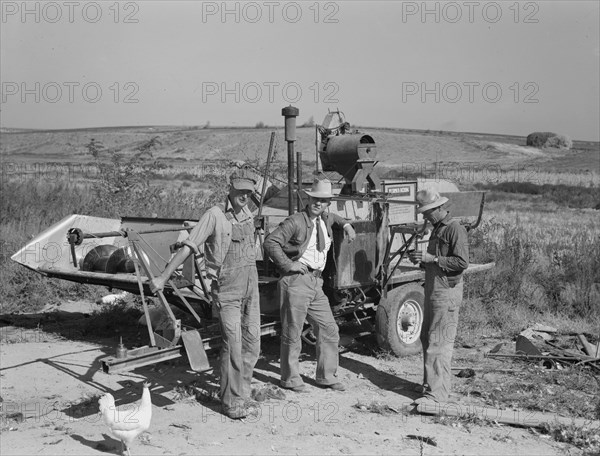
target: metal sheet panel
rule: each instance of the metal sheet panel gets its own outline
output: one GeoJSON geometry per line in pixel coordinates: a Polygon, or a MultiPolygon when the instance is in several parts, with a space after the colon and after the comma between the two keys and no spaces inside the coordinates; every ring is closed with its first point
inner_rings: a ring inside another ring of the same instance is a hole
{"type": "MultiPolygon", "coordinates": [[[[393,195],[392,200],[409,201],[414,201],[416,197],[417,186],[417,182],[385,181],[382,184],[383,191],[392,195],[393,195]]],[[[398,224],[413,223],[417,222],[416,205],[390,204],[389,213],[390,225],[398,224]]]]}
{"type": "MultiPolygon", "coordinates": [[[[145,252],[152,259],[151,266],[153,275],[158,275],[165,267],[172,255],[169,246],[180,240],[188,237],[187,231],[164,232],[143,234],[142,237],[146,245],[141,246],[145,252]]],[[[180,228],[184,226],[185,220],[177,219],[143,218],[123,217],[121,229],[131,229],[136,231],[151,230],[157,230],[169,228],[180,228]]]]}
{"type": "Polygon", "coordinates": [[[344,232],[336,229],[333,234],[333,248],[331,254],[333,258],[328,261],[328,265],[324,274],[327,286],[336,289],[370,285],[376,283],[376,223],[372,221],[353,221],[352,224],[356,232],[356,239],[350,244],[344,238],[344,232]],[[337,273],[333,269],[334,262],[337,266],[337,273]]]}

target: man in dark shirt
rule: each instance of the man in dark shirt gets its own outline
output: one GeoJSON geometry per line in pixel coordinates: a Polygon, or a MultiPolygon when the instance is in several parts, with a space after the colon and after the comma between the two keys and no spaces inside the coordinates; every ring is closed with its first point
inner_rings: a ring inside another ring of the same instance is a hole
{"type": "Polygon", "coordinates": [[[442,207],[448,199],[429,189],[418,191],[416,198],[418,202],[417,212],[422,213],[424,218],[434,226],[426,252],[417,250],[409,255],[412,263],[420,263],[425,269],[425,291],[424,318],[420,336],[423,348],[424,367],[423,396],[414,402],[419,403],[428,401],[443,402],[448,400],[451,386],[451,362],[453,347],[457,329],[459,310],[463,294],[463,271],[469,266],[468,236],[465,228],[456,220],[451,218],[451,214],[442,207]]]}

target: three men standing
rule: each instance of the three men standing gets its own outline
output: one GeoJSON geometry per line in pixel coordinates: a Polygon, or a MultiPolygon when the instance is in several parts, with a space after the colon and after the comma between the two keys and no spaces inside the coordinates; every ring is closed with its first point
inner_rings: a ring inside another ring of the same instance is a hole
{"type": "Polygon", "coordinates": [[[349,242],[354,240],[356,235],[352,225],[336,214],[325,212],[333,198],[331,182],[316,180],[310,191],[306,191],[309,201],[304,210],[289,216],[265,239],[264,246],[265,252],[278,268],[281,274],[278,284],[282,328],[281,339],[281,386],[296,392],[304,391],[305,385],[299,373],[299,358],[302,343],[301,336],[305,319],[311,324],[316,338],[317,367],[315,380],[318,385],[340,391],[346,390],[344,384],[340,382],[337,376],[339,361],[338,347],[339,337],[338,327],[333,316],[328,299],[322,290],[323,282],[322,275],[327,259],[327,254],[332,242],[332,226],[342,227],[349,242]]]}
{"type": "MultiPolygon", "coordinates": [[[[192,252],[196,252],[204,245],[208,277],[211,281],[211,292],[220,320],[223,343],[221,354],[221,400],[225,414],[234,419],[247,417],[246,400],[250,397],[252,373],[260,352],[260,313],[253,216],[246,206],[255,185],[251,179],[233,176],[226,204],[215,206],[205,213],[194,228],[185,244],[170,261],[162,274],[151,281],[151,291],[162,290],[170,277],[192,252]]],[[[332,226],[342,228],[348,241],[352,242],[356,236],[353,226],[337,214],[326,212],[333,196],[330,182],[316,180],[308,194],[309,201],[304,210],[287,217],[264,241],[265,252],[282,273],[278,283],[278,290],[282,328],[281,337],[281,387],[297,392],[304,391],[305,385],[298,369],[302,342],[301,335],[306,319],[312,325],[316,340],[317,367],[315,380],[318,385],[340,391],[346,390],[337,377],[339,332],[327,297],[324,293],[322,275],[333,239],[332,226]]],[[[446,401],[450,393],[451,360],[463,290],[462,272],[469,266],[468,238],[465,228],[442,207],[448,200],[430,189],[417,192],[418,210],[434,227],[426,252],[418,251],[411,253],[410,260],[425,267],[425,304],[421,338],[424,360],[424,396],[419,402],[432,400],[437,402],[446,401]]]]}

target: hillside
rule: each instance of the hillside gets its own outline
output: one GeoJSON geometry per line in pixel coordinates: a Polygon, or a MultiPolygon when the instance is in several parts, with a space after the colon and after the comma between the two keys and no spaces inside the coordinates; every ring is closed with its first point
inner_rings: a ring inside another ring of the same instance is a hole
{"type": "MultiPolygon", "coordinates": [[[[239,128],[163,127],[124,127],[68,130],[4,132],[1,137],[0,154],[6,174],[37,164],[52,163],[86,163],[91,159],[84,146],[94,139],[102,143],[108,151],[131,152],[154,138],[159,141],[152,155],[173,168],[174,173],[183,172],[199,164],[219,160],[240,160],[265,162],[271,131],[276,131],[276,160],[280,166],[285,166],[287,151],[282,128],[273,129],[239,128]],[[21,163],[24,168],[20,168],[14,163],[21,163]]],[[[579,184],[598,183],[600,143],[576,142],[572,150],[526,148],[524,137],[394,129],[358,128],[361,132],[368,133],[374,137],[377,146],[380,174],[384,176],[391,170],[408,175],[431,175],[452,180],[479,173],[496,176],[503,175],[502,180],[510,180],[511,170],[526,170],[517,177],[521,180],[535,173],[538,178],[542,173],[573,173],[579,176],[579,184]]],[[[313,170],[315,158],[315,130],[311,128],[298,128],[295,150],[302,152],[305,166],[313,170]]]]}

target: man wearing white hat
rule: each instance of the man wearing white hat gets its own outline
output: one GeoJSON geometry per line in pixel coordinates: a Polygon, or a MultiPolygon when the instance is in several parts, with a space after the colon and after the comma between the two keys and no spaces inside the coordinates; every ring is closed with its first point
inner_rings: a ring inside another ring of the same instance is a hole
{"type": "Polygon", "coordinates": [[[448,400],[451,386],[451,359],[458,321],[459,310],[463,294],[463,272],[469,265],[468,239],[466,229],[456,220],[451,218],[451,214],[442,207],[449,200],[433,190],[426,189],[418,192],[416,198],[418,203],[417,212],[422,213],[424,218],[434,226],[426,252],[417,250],[410,254],[410,258],[413,263],[420,263],[425,269],[425,289],[424,318],[420,336],[423,348],[424,369],[423,396],[414,402],[419,403],[430,401],[443,402],[448,400]]]}
{"type": "Polygon", "coordinates": [[[304,210],[288,217],[266,238],[264,244],[265,252],[277,266],[281,274],[278,286],[282,327],[281,342],[281,377],[280,386],[300,393],[306,388],[299,371],[299,357],[301,350],[301,336],[304,323],[306,319],[311,323],[316,339],[317,368],[315,381],[318,385],[342,392],[346,387],[338,380],[337,371],[339,360],[339,332],[328,299],[322,289],[323,281],[321,276],[325,266],[332,238],[332,225],[343,229],[349,242],[353,241],[356,235],[350,223],[336,214],[325,212],[333,197],[331,183],[326,180],[316,180],[310,191],[305,191],[310,200],[304,210]]]}
{"type": "Polygon", "coordinates": [[[162,290],[170,277],[193,251],[196,255],[204,245],[207,278],[211,281],[211,295],[218,314],[223,342],[220,355],[220,384],[223,413],[233,419],[242,419],[248,415],[246,404],[250,397],[253,372],[260,350],[260,315],[254,220],[253,216],[247,206],[254,191],[256,182],[245,174],[233,174],[230,178],[230,185],[228,197],[224,204],[219,204],[206,211],[195,226],[183,246],[168,263],[162,274],[151,281],[150,286],[152,291],[162,290]]]}

